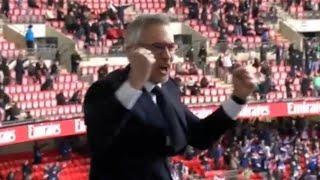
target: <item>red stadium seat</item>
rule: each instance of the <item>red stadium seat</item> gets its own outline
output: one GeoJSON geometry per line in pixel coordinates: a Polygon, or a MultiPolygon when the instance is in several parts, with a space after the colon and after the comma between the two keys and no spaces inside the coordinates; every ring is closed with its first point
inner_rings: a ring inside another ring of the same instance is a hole
{"type": "Polygon", "coordinates": [[[197,96],[191,96],[191,104],[195,104],[198,103],[197,96]]]}
{"type": "Polygon", "coordinates": [[[197,99],[198,103],[203,104],[205,101],[205,97],[203,96],[198,96],[198,101],[197,99]]]}

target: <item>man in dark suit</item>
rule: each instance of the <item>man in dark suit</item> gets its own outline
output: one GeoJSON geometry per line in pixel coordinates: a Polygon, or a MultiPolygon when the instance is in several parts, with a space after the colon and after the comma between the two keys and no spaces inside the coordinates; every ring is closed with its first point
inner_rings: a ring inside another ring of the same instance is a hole
{"type": "Polygon", "coordinates": [[[93,84],[86,94],[84,102],[84,110],[88,141],[91,152],[91,159],[90,180],[97,180],[171,180],[168,157],[183,153],[187,145],[202,149],[206,149],[227,130],[233,128],[236,124],[235,118],[245,103],[247,96],[252,92],[254,85],[246,69],[237,69],[234,73],[234,91],[232,98],[228,100],[212,114],[202,120],[195,116],[180,100],[180,92],[176,83],[169,77],[170,67],[175,49],[172,32],[169,26],[169,18],[164,15],[141,15],[128,26],[125,47],[130,66],[124,69],[114,71],[104,79],[93,84]]]}
{"type": "Polygon", "coordinates": [[[63,93],[63,91],[60,91],[56,96],[57,105],[66,105],[67,103],[66,104],[66,99],[63,93]]]}

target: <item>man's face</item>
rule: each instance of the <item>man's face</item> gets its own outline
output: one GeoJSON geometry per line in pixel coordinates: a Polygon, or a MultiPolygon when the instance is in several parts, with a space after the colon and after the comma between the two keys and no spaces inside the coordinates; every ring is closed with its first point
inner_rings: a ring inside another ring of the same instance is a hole
{"type": "Polygon", "coordinates": [[[167,81],[169,77],[170,71],[170,66],[172,62],[173,54],[175,50],[176,46],[175,46],[173,38],[173,34],[170,32],[169,25],[151,25],[143,30],[141,33],[141,38],[140,42],[141,46],[146,48],[150,50],[154,55],[156,61],[152,68],[151,74],[149,80],[154,83],[163,83],[167,81]]]}

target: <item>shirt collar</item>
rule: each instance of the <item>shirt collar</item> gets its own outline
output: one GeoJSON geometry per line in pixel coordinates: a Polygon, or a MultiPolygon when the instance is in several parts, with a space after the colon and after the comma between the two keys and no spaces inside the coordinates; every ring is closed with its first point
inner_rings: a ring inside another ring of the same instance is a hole
{"type": "Polygon", "coordinates": [[[160,87],[161,89],[161,83],[155,84],[149,81],[147,81],[144,86],[147,91],[149,92],[153,91],[152,90],[156,85],[160,87]]]}

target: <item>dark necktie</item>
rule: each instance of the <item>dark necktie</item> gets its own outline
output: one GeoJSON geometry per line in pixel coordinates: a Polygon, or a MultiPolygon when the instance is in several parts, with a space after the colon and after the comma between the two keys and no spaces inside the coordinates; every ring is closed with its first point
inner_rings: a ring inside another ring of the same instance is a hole
{"type": "Polygon", "coordinates": [[[164,118],[167,122],[168,124],[170,140],[174,150],[176,152],[182,149],[187,144],[185,135],[183,131],[181,123],[180,123],[177,115],[172,104],[165,98],[161,89],[157,86],[155,86],[151,92],[156,95],[157,103],[158,106],[164,118]]]}

